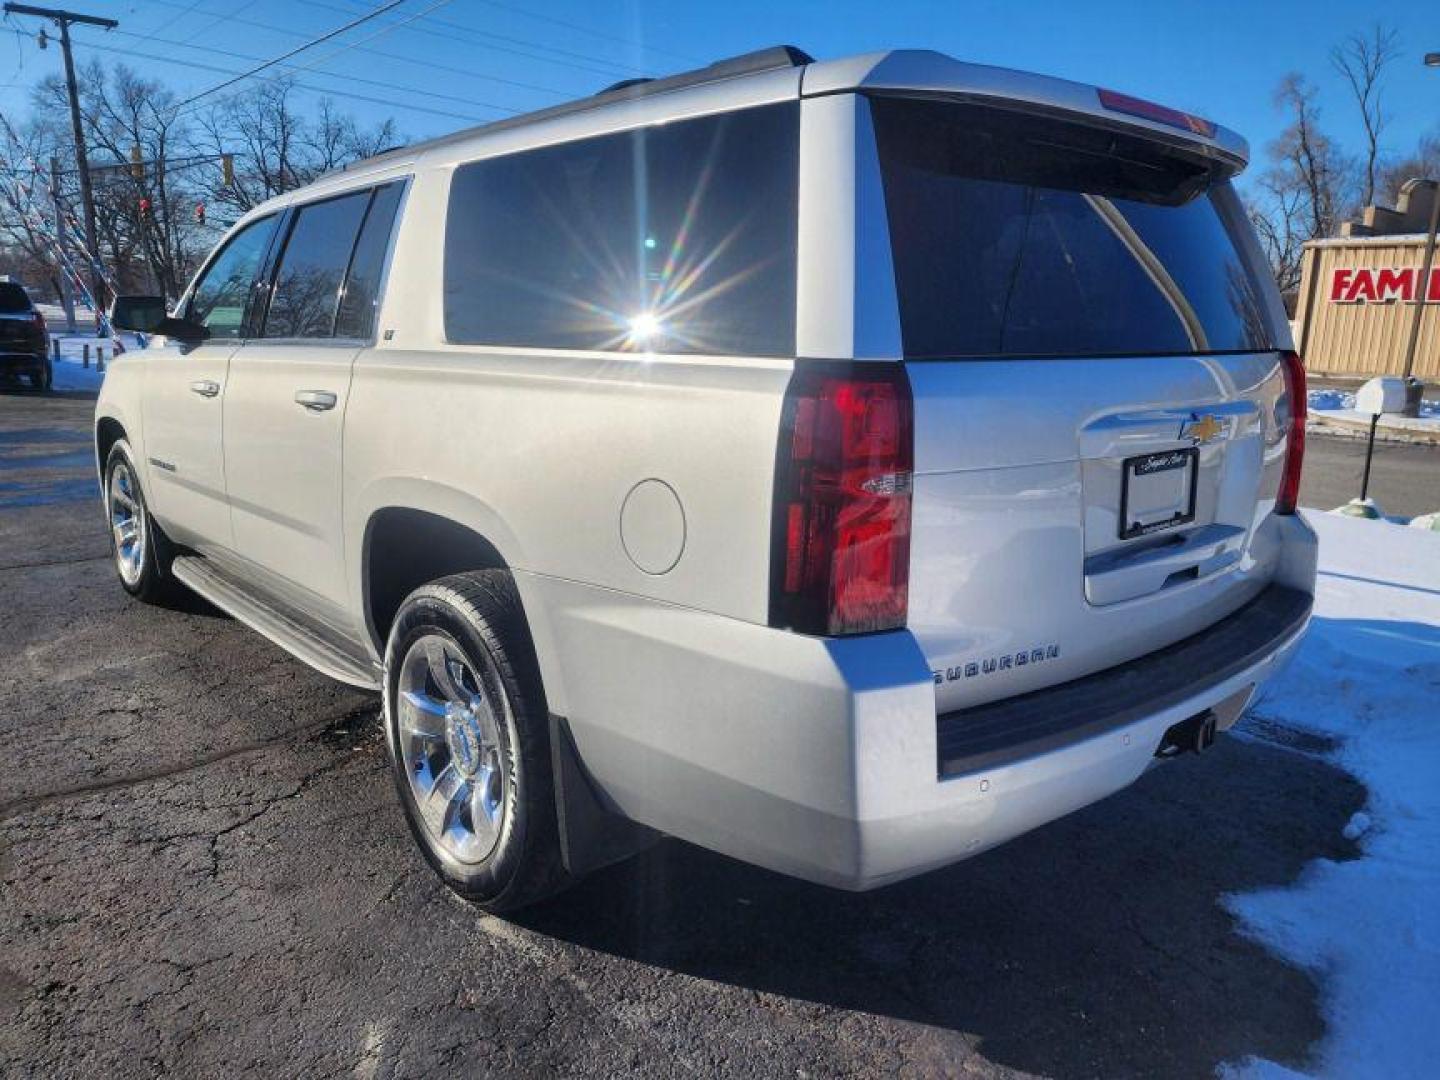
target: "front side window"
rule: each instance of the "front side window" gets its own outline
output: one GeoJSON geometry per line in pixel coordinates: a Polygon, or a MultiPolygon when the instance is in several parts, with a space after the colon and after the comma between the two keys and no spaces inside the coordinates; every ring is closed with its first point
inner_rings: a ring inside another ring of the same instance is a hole
{"type": "Polygon", "coordinates": [[[783,356],[794,351],[798,165],[798,104],[787,103],[658,125],[474,162],[460,167],[452,180],[446,228],[444,306],[447,338],[456,343],[575,349],[783,356]]]}
{"type": "Polygon", "coordinates": [[[280,258],[262,336],[266,338],[322,338],[332,337],[342,286],[371,195],[367,190],[301,207],[297,212],[280,258]]]}
{"type": "Polygon", "coordinates": [[[246,311],[256,273],[268,247],[276,224],[274,215],[249,224],[230,239],[194,286],[186,317],[206,328],[209,337],[233,339],[244,336],[246,311]]]}
{"type": "Polygon", "coordinates": [[[1260,272],[1248,265],[1234,230],[1246,227],[1230,183],[1212,174],[1210,165],[1143,139],[1072,123],[979,106],[881,97],[871,102],[884,187],[905,355],[910,358],[1196,354],[1273,349],[1263,312],[1260,272]]]}

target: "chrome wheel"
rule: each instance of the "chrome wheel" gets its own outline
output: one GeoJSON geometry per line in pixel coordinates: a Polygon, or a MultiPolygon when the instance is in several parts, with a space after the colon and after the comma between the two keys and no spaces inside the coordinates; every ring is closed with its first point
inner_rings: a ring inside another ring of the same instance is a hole
{"type": "Polygon", "coordinates": [[[144,569],[147,536],[143,500],[128,463],[123,457],[118,457],[111,470],[107,492],[111,527],[118,572],[127,586],[135,587],[139,582],[144,569]]]}
{"type": "Polygon", "coordinates": [[[412,798],[430,836],[454,858],[463,863],[480,863],[496,848],[506,824],[512,776],[508,750],[514,720],[497,674],[486,657],[483,674],[464,654],[454,640],[444,634],[433,633],[420,636],[408,649],[401,663],[396,694],[398,742],[412,798]]]}

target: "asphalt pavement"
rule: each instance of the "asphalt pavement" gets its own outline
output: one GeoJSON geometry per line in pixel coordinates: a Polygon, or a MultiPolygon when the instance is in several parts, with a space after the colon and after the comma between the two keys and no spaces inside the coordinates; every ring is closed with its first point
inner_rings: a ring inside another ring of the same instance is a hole
{"type": "Polygon", "coordinates": [[[178,609],[147,607],[125,596],[110,566],[89,448],[89,399],[0,391],[0,740],[0,1074],[8,1077],[566,1075],[1213,1077],[1216,1064],[1254,1054],[1302,1069],[1323,1030],[1314,980],[1241,937],[1221,901],[1228,893],[1291,883],[1311,859],[1354,857],[1341,832],[1365,791],[1327,761],[1325,744],[1260,718],[1207,753],[1157,767],[1128,791],[971,861],[875,893],[851,895],[802,884],[670,840],[513,920],[486,916],[440,887],[412,846],[390,784],[374,698],[329,681],[199,600],[178,609]]]}

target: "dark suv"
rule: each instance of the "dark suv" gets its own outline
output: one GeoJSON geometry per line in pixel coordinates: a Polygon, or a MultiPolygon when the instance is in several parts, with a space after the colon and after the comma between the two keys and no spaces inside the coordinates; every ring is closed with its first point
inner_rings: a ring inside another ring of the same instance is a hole
{"type": "Polygon", "coordinates": [[[34,306],[26,290],[15,282],[0,282],[0,375],[27,376],[31,385],[37,389],[49,390],[52,383],[52,366],[49,354],[49,341],[44,317],[34,306]]]}

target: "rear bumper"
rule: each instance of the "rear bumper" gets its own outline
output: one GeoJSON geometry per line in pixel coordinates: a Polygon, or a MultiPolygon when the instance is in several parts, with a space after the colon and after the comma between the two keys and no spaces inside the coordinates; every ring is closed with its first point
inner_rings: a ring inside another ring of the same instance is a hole
{"type": "Polygon", "coordinates": [[[1285,522],[1287,555],[1274,584],[1251,603],[1197,637],[1127,665],[1006,703],[1022,703],[1031,718],[1063,710],[1066,721],[1037,739],[1030,728],[986,749],[987,756],[944,753],[959,720],[936,715],[932,672],[915,640],[906,630],[843,640],[810,638],[550,578],[517,574],[527,611],[545,610],[545,628],[536,638],[547,683],[560,678],[579,758],[609,808],[652,828],[770,869],[847,890],[876,887],[968,857],[1120,790],[1145,772],[1169,727],[1212,708],[1227,727],[1297,648],[1308,620],[1314,577],[1314,534],[1297,518],[1285,522]]]}

